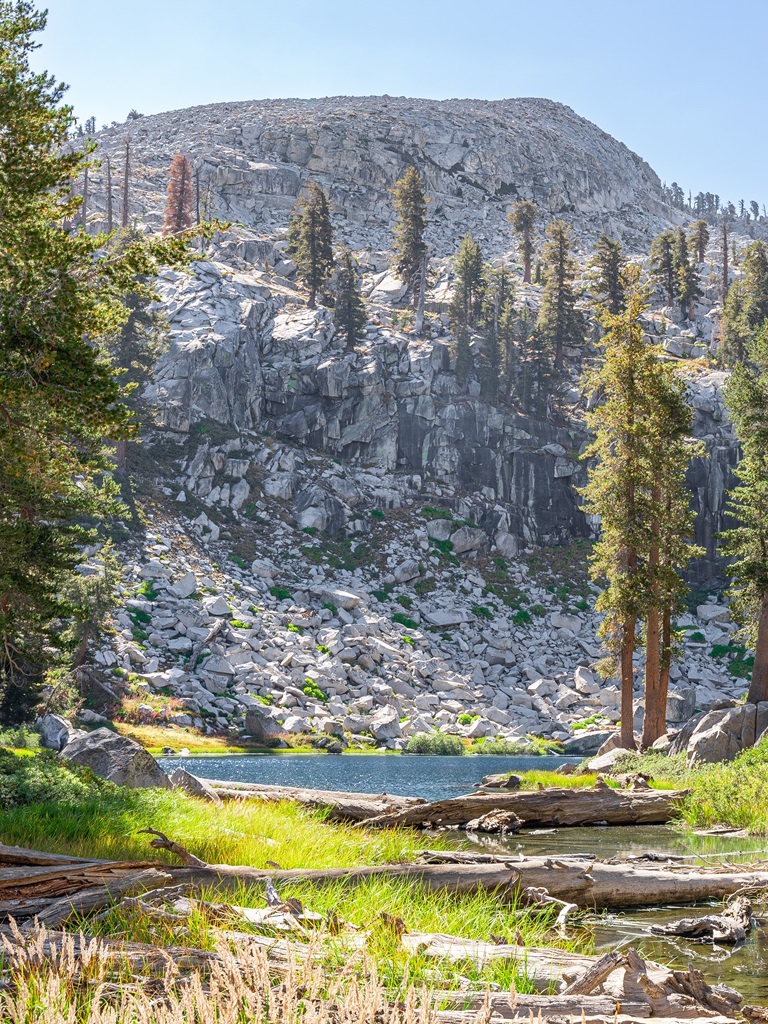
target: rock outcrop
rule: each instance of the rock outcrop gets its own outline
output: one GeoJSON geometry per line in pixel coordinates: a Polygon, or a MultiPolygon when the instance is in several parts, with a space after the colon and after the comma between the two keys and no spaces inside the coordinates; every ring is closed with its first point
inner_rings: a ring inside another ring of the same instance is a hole
{"type": "Polygon", "coordinates": [[[97,775],[116,784],[132,788],[171,788],[168,776],[150,754],[136,742],[128,737],[117,735],[105,727],[71,740],[61,751],[61,757],[89,768],[97,775]]]}

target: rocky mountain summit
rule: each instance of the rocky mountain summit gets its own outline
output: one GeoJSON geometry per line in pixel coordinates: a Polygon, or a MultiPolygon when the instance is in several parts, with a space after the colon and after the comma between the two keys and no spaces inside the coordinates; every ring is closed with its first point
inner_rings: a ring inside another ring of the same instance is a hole
{"type": "MultiPolygon", "coordinates": [[[[244,729],[265,741],[305,734],[334,747],[353,741],[401,748],[413,734],[451,731],[472,739],[545,736],[589,753],[618,720],[618,688],[601,680],[594,588],[586,578],[586,544],[595,530],[581,510],[586,432],[579,374],[597,355],[586,253],[580,255],[579,298],[589,324],[584,346],[566,351],[568,373],[551,413],[537,417],[487,399],[477,376],[460,385],[446,316],[455,281],[450,255],[468,229],[483,243],[485,254],[517,267],[506,213],[517,198],[534,198],[545,217],[564,216],[585,251],[597,230],[607,231],[646,251],[649,235],[680,216],[662,203],[658,179],[642,160],[567,108],[544,100],[431,102],[382,97],[210,105],[141,119],[98,135],[99,152],[118,174],[127,139],[132,160],[131,205],[137,227],[153,232],[162,224],[167,167],[174,152],[186,151],[199,173],[201,204],[231,221],[185,270],[166,271],[156,283],[170,341],[144,391],[156,423],[129,456],[129,470],[150,494],[151,520],[145,537],[124,544],[123,605],[113,611],[114,632],[95,653],[108,690],[105,702],[135,720],[215,731],[244,729]],[[329,308],[308,309],[286,249],[287,216],[310,176],[330,191],[337,234],[356,248],[368,318],[364,340],[349,348],[338,334],[329,308]],[[391,274],[392,184],[410,163],[420,168],[430,195],[429,330],[417,339],[401,317],[405,286],[391,274]]],[[[725,375],[709,363],[717,342],[719,253],[713,240],[701,268],[703,291],[688,322],[658,300],[645,316],[645,330],[686,377],[697,436],[705,440],[707,457],[692,461],[689,476],[698,540],[708,552],[693,568],[693,585],[703,587],[680,622],[687,635],[668,708],[669,725],[740,696],[745,689],[727,610],[713,596],[715,538],[724,522],[724,490],[738,455],[722,394],[725,375]]],[[[92,176],[89,224],[100,227],[106,205],[102,172],[92,176]]],[[[543,290],[516,277],[517,301],[536,315],[543,290]]],[[[638,717],[642,715],[642,651],[636,656],[638,717]]],[[[96,552],[82,571],[99,571],[96,552]]]]}
{"type": "MultiPolygon", "coordinates": [[[[647,238],[680,215],[664,203],[659,179],[647,163],[616,140],[562,104],[543,99],[437,101],[384,97],[340,97],[312,100],[274,100],[213,104],[144,117],[98,134],[98,157],[110,157],[118,174],[128,141],[134,170],[131,211],[152,227],[161,227],[167,168],[175,152],[187,153],[198,171],[203,199],[210,188],[208,211],[263,237],[283,230],[300,190],[310,177],[320,183],[330,194],[341,240],[355,249],[389,247],[393,213],[389,191],[408,165],[417,166],[431,195],[429,241],[435,256],[451,256],[462,236],[469,230],[491,255],[510,248],[507,214],[515,200],[530,199],[538,204],[547,220],[562,216],[593,237],[602,230],[632,243],[647,238]]],[[[105,212],[103,172],[96,171],[93,182],[94,217],[105,212]]]]}

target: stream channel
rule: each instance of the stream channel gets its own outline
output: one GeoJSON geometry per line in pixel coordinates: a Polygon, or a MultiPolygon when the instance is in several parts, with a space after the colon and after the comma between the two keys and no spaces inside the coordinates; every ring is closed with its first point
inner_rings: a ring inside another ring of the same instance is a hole
{"type": "MultiPolygon", "coordinates": [[[[471,792],[486,774],[534,769],[553,769],[566,761],[577,763],[581,758],[550,757],[349,755],[345,756],[280,754],[160,758],[160,762],[168,772],[179,765],[196,775],[215,779],[323,789],[419,796],[432,801],[471,792]]],[[[650,927],[684,917],[703,915],[722,905],[714,902],[709,906],[665,906],[588,914],[584,920],[594,934],[596,952],[634,946],[651,959],[685,969],[689,963],[703,971],[710,983],[722,982],[740,990],[748,1004],[768,1005],[768,907],[765,911],[766,925],[758,924],[741,949],[650,935],[650,927]]],[[[501,840],[496,837],[472,837],[464,833],[454,833],[462,847],[534,855],[592,854],[603,859],[653,853],[702,856],[701,865],[718,863],[718,854],[735,864],[768,859],[768,838],[723,834],[698,834],[663,826],[596,827],[527,830],[501,840]]],[[[762,904],[755,911],[759,922],[763,911],[762,904]]]]}

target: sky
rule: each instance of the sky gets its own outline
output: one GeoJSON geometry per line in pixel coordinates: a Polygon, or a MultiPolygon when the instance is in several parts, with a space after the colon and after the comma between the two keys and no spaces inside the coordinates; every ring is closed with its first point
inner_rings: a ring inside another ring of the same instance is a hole
{"type": "Polygon", "coordinates": [[[131,108],[147,114],[213,102],[269,98],[383,94],[429,98],[475,98],[544,97],[564,103],[630,147],[650,163],[665,182],[676,181],[686,190],[718,193],[722,200],[768,202],[768,133],[764,130],[765,56],[768,4],[763,0],[734,0],[729,4],[689,0],[425,0],[288,0],[130,0],[48,0],[49,20],[32,63],[70,85],[68,100],[82,120],[94,115],[98,125],[124,120],[131,108]]]}

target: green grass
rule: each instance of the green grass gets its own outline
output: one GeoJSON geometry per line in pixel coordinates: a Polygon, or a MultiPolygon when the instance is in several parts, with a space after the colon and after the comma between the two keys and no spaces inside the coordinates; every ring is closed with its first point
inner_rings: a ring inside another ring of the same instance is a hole
{"type": "Polygon", "coordinates": [[[439,733],[433,734],[418,733],[411,737],[406,747],[406,752],[410,754],[455,755],[464,755],[467,751],[460,737],[439,733]]]}
{"type": "MultiPolygon", "coordinates": [[[[347,867],[410,860],[424,844],[424,836],[417,830],[365,830],[324,820],[322,813],[288,803],[234,802],[216,806],[177,791],[124,789],[95,778],[88,770],[60,764],[50,755],[20,758],[3,751],[0,755],[0,793],[9,794],[9,779],[24,780],[27,790],[6,803],[0,819],[0,842],[29,848],[107,859],[178,861],[165,852],[150,850],[140,828],[157,828],[207,862],[265,867],[270,860],[285,868],[347,867]]],[[[566,942],[550,933],[554,913],[524,909],[506,894],[429,892],[419,881],[376,878],[354,887],[341,883],[319,887],[298,883],[279,887],[282,897],[296,896],[311,910],[334,915],[370,930],[368,969],[372,960],[388,978],[388,987],[428,979],[433,971],[447,979],[466,977],[481,984],[493,982],[508,988],[513,980],[520,991],[528,990],[523,969],[503,961],[478,970],[467,963],[452,964],[406,953],[382,918],[382,912],[402,919],[409,931],[441,932],[487,940],[494,934],[511,943],[518,933],[526,945],[557,945],[584,949],[589,942],[582,937],[566,942]]],[[[214,936],[211,923],[201,917],[193,919],[188,935],[168,931],[165,925],[147,921],[141,914],[116,910],[101,920],[99,934],[121,934],[125,939],[212,947],[214,936]]],[[[263,906],[261,886],[244,887],[223,897],[228,901],[244,906],[263,906]]],[[[330,943],[321,953],[325,969],[342,965],[344,955],[330,943]]],[[[440,847],[445,841],[433,836],[429,845],[440,847]]],[[[223,895],[212,892],[203,895],[220,902],[223,895]]]]}
{"type": "Polygon", "coordinates": [[[471,750],[472,753],[499,755],[532,755],[536,756],[563,752],[563,748],[560,742],[533,736],[528,736],[524,739],[516,740],[481,738],[477,740],[471,750]]]}
{"type": "Polygon", "coordinates": [[[689,772],[687,778],[692,792],[682,808],[682,817],[690,826],[709,827],[720,825],[745,829],[753,835],[768,835],[768,787],[765,782],[768,771],[768,740],[764,740],[756,746],[743,752],[733,762],[702,766],[689,772]]]}
{"type": "Polygon", "coordinates": [[[414,629],[418,629],[418,623],[414,620],[410,618],[403,613],[396,613],[391,616],[393,622],[401,625],[407,628],[414,629]]]}

